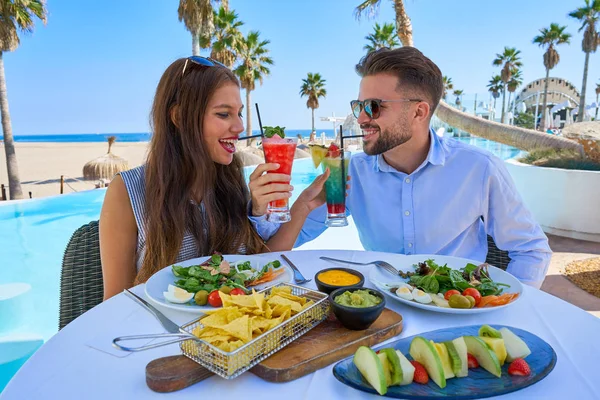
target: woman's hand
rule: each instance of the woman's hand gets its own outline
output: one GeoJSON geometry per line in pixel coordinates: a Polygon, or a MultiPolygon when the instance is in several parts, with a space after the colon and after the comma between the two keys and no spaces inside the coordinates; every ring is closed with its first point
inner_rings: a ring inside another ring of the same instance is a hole
{"type": "Polygon", "coordinates": [[[261,216],[266,214],[268,203],[272,201],[290,198],[293,188],[289,183],[291,176],[289,175],[273,173],[265,173],[279,169],[279,164],[273,163],[259,164],[254,172],[250,175],[249,182],[249,186],[252,202],[252,216],[261,216]]]}

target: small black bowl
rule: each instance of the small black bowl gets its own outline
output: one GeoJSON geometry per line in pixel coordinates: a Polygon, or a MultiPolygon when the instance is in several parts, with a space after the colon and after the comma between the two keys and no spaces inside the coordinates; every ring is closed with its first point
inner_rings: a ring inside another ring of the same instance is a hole
{"type": "Polygon", "coordinates": [[[365,330],[374,323],[383,311],[386,303],[384,294],[377,290],[369,288],[339,288],[330,293],[329,300],[332,309],[335,315],[342,325],[348,329],[355,330],[365,330]],[[379,297],[382,301],[378,304],[374,306],[361,308],[362,307],[351,307],[338,304],[334,301],[337,296],[347,291],[355,291],[358,290],[368,290],[370,294],[379,297]]]}
{"type": "Polygon", "coordinates": [[[344,268],[327,268],[329,269],[324,269],[317,272],[314,277],[315,282],[319,291],[329,294],[333,291],[339,288],[361,288],[364,284],[364,278],[363,274],[358,271],[352,269],[344,268]],[[361,280],[357,283],[352,285],[347,285],[343,286],[327,284],[319,280],[318,275],[324,272],[331,271],[333,270],[343,271],[351,274],[357,276],[361,280]]]}

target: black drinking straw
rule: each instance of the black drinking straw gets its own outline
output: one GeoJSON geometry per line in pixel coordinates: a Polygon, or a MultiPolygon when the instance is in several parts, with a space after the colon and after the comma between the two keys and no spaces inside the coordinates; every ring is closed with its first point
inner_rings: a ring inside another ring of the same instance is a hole
{"type": "Polygon", "coordinates": [[[256,108],[259,122],[260,129],[261,133],[256,135],[251,135],[252,132],[251,131],[249,136],[247,136],[238,138],[238,140],[246,140],[256,138],[264,138],[264,134],[259,110],[258,103],[255,103],[256,108]]]}
{"type": "Polygon", "coordinates": [[[259,124],[260,129],[261,133],[261,135],[264,139],[264,133],[262,124],[261,119],[258,103],[255,103],[255,105],[257,113],[259,124]]]}

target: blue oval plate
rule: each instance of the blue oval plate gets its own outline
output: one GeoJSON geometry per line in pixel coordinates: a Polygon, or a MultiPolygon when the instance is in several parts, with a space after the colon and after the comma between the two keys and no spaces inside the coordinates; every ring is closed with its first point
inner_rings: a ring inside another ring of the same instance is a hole
{"type": "MultiPolygon", "coordinates": [[[[476,399],[502,395],[516,391],[537,383],[548,375],[553,369],[557,360],[556,353],[550,345],[540,338],[530,332],[504,325],[491,325],[497,329],[506,327],[525,341],[532,353],[525,358],[531,369],[531,375],[526,377],[508,375],[507,371],[510,363],[506,361],[502,368],[502,378],[497,378],[482,368],[470,369],[468,377],[448,379],[446,387],[442,390],[430,379],[427,385],[414,383],[403,386],[390,386],[385,396],[394,398],[413,399],[436,399],[440,398],[465,399],[476,399]]],[[[410,361],[409,348],[412,339],[416,336],[422,336],[437,343],[452,340],[460,336],[472,335],[477,336],[480,325],[475,326],[459,327],[438,330],[419,334],[396,341],[380,347],[392,347],[402,352],[410,361]]],[[[353,358],[349,357],[337,363],[333,370],[334,376],[341,382],[359,390],[374,394],[378,394],[363,378],[353,362],[353,358]]]]}

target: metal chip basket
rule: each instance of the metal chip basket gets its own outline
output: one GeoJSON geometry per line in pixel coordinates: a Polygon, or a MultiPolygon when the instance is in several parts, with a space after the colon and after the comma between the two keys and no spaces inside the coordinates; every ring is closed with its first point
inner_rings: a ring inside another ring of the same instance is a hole
{"type": "MultiPolygon", "coordinates": [[[[180,346],[183,354],[214,373],[226,379],[235,378],[307,332],[327,318],[330,307],[327,294],[302,287],[285,283],[281,283],[258,292],[269,295],[273,287],[290,287],[293,295],[301,296],[314,301],[314,304],[282,323],[252,340],[241,347],[231,352],[226,352],[209,343],[199,340],[188,340],[181,342],[180,346]]],[[[199,319],[182,326],[181,329],[191,335],[196,327],[203,327],[199,319]]]]}

